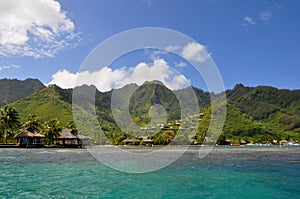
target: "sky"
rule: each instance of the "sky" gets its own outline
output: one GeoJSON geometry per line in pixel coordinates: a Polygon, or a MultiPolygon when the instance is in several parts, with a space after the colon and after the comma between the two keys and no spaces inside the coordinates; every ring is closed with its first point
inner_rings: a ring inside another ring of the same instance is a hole
{"type": "Polygon", "coordinates": [[[287,1],[273,0],[266,1],[262,0],[230,0],[226,1],[216,0],[191,0],[187,1],[171,0],[59,0],[9,0],[0,0],[0,78],[18,79],[37,78],[46,85],[51,84],[56,84],[63,88],[68,88],[83,84],[95,84],[100,91],[107,91],[114,87],[121,87],[130,82],[141,84],[147,80],[158,79],[173,89],[179,89],[191,84],[205,90],[207,85],[201,76],[193,67],[193,61],[203,63],[208,60],[212,61],[219,70],[226,89],[232,89],[238,82],[248,86],[266,85],[280,88],[293,89],[300,89],[300,82],[299,78],[300,70],[300,1],[294,0],[287,1]],[[167,46],[177,50],[178,54],[152,49],[141,49],[121,56],[109,65],[97,65],[98,70],[90,71],[83,70],[81,66],[95,47],[119,33],[133,29],[145,27],[160,27],[180,32],[195,40],[180,46],[167,46]],[[81,81],[77,81],[81,74],[81,81]]]}

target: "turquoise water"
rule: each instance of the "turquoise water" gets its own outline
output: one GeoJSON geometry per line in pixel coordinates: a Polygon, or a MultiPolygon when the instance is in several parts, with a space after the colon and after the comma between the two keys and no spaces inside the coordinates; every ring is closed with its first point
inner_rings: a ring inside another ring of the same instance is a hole
{"type": "Polygon", "coordinates": [[[191,148],[177,161],[165,168],[158,171],[144,174],[132,174],[119,172],[108,167],[95,160],[85,149],[64,150],[60,149],[0,149],[0,198],[257,198],[300,198],[300,147],[280,149],[276,147],[216,147],[206,158],[198,159],[198,148],[191,148]]]}

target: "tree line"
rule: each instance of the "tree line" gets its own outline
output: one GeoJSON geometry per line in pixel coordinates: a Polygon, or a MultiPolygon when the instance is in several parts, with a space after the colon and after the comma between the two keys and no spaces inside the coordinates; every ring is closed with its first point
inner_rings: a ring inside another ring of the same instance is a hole
{"type": "MultiPolygon", "coordinates": [[[[42,123],[37,115],[33,115],[29,114],[27,118],[27,121],[23,122],[20,121],[19,115],[15,108],[7,106],[0,108],[0,143],[4,143],[6,144],[14,142],[14,136],[26,129],[31,132],[42,133],[45,137],[47,145],[54,144],[54,142],[60,135],[62,128],[57,118],[54,118],[42,123]]],[[[73,133],[77,135],[77,131],[73,120],[67,124],[66,128],[72,129],[73,133]]]]}

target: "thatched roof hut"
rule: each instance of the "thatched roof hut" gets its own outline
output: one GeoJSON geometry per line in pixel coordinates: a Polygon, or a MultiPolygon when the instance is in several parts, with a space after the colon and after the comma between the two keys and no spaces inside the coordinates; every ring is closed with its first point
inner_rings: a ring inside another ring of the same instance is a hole
{"type": "Polygon", "coordinates": [[[58,143],[64,146],[73,147],[78,147],[79,145],[77,136],[74,135],[72,129],[64,129],[60,132],[60,136],[57,139],[58,143]]]}
{"type": "Polygon", "coordinates": [[[74,134],[74,131],[71,129],[63,129],[60,134],[60,135],[57,139],[57,140],[61,145],[69,147],[81,147],[86,145],[90,145],[91,141],[91,138],[87,136],[79,134],[74,134]]]}
{"type": "Polygon", "coordinates": [[[36,147],[43,146],[43,140],[45,137],[45,136],[37,132],[33,132],[28,130],[29,129],[26,129],[19,134],[14,137],[17,141],[18,145],[22,147],[36,147]]]}
{"type": "Polygon", "coordinates": [[[75,133],[72,132],[72,129],[63,129],[62,132],[61,132],[59,137],[57,138],[66,139],[77,139],[77,136],[73,134],[75,133]]]}
{"type": "Polygon", "coordinates": [[[27,130],[25,130],[23,131],[19,134],[14,137],[16,139],[21,138],[25,138],[30,137],[31,139],[34,135],[35,134],[27,130]]]}
{"type": "Polygon", "coordinates": [[[83,146],[91,145],[91,143],[92,139],[90,137],[80,134],[77,135],[77,136],[79,140],[79,144],[83,146]]]}

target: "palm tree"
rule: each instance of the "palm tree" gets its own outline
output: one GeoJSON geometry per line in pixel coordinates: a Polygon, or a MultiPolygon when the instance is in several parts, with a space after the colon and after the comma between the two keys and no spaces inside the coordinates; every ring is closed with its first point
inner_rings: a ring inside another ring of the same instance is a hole
{"type": "Polygon", "coordinates": [[[37,115],[33,115],[29,114],[27,120],[28,121],[24,123],[23,127],[29,131],[32,132],[39,132],[39,131],[41,127],[41,125],[39,119],[37,115]]]}
{"type": "Polygon", "coordinates": [[[17,129],[20,123],[19,119],[19,115],[17,111],[13,108],[8,106],[4,106],[6,107],[0,109],[1,116],[0,120],[0,124],[1,128],[4,132],[4,138],[6,145],[7,143],[7,138],[12,135],[13,135],[14,131],[15,130],[17,129]]]}
{"type": "Polygon", "coordinates": [[[53,144],[55,139],[57,139],[60,135],[61,130],[62,130],[59,126],[59,121],[56,119],[52,119],[46,122],[45,123],[43,127],[43,132],[48,143],[49,144],[53,144]]]}
{"type": "Polygon", "coordinates": [[[78,135],[78,131],[74,122],[75,121],[72,121],[68,123],[66,127],[68,127],[66,128],[73,130],[70,132],[76,136],[78,135]]]}

